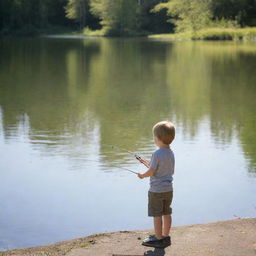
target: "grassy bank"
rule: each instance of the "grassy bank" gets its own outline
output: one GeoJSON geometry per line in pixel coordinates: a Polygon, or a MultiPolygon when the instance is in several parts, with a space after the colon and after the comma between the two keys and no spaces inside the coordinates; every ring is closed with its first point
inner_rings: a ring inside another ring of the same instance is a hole
{"type": "Polygon", "coordinates": [[[73,35],[80,34],[82,33],[78,31],[73,28],[69,27],[57,26],[50,26],[43,28],[38,28],[32,25],[28,25],[26,26],[25,26],[21,29],[14,30],[8,29],[7,28],[0,31],[0,36],[35,36],[42,35],[53,34],[60,35],[58,34],[65,35],[73,35]]]}
{"type": "Polygon", "coordinates": [[[98,30],[92,30],[86,26],[83,30],[81,34],[81,35],[86,36],[91,36],[108,37],[131,37],[144,36],[148,36],[149,34],[149,32],[140,30],[139,31],[126,29],[121,31],[116,31],[106,26],[98,30]]]}
{"type": "Polygon", "coordinates": [[[92,30],[87,27],[86,26],[83,30],[83,32],[81,34],[84,36],[106,36],[107,32],[107,30],[103,28],[101,29],[96,30],[92,30]]]}
{"type": "Polygon", "coordinates": [[[96,30],[92,30],[87,27],[86,27],[82,30],[76,30],[73,28],[65,27],[53,26],[41,29],[37,28],[33,26],[27,26],[23,28],[18,30],[9,30],[7,29],[0,31],[0,37],[9,36],[46,36],[50,35],[57,36],[79,36],[84,37],[82,36],[89,37],[130,37],[145,36],[149,35],[149,32],[145,31],[124,31],[120,34],[115,31],[110,31],[108,28],[104,27],[101,29],[96,30]]]}
{"type": "Polygon", "coordinates": [[[191,31],[183,33],[165,34],[159,34],[149,35],[149,38],[161,39],[172,40],[241,40],[256,41],[256,27],[249,27],[247,28],[209,28],[203,29],[196,31],[191,31]]]}

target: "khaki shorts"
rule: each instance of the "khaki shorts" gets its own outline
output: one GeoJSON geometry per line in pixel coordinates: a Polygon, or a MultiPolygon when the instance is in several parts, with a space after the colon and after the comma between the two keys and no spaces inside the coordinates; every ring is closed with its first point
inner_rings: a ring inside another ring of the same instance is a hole
{"type": "Polygon", "coordinates": [[[149,191],[148,194],[148,216],[153,216],[153,217],[172,214],[172,210],[171,205],[173,197],[173,191],[165,192],[157,193],[159,192],[153,192],[149,191]]]}

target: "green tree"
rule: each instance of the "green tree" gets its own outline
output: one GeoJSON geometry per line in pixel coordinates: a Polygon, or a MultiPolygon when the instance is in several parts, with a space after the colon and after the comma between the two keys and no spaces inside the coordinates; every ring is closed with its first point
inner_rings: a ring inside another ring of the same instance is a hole
{"type": "Polygon", "coordinates": [[[216,1],[212,1],[212,8],[214,16],[214,18],[221,19],[236,20],[241,26],[250,25],[256,25],[256,1],[254,0],[214,0],[216,1]]]}
{"type": "Polygon", "coordinates": [[[65,7],[66,13],[66,17],[70,19],[73,19],[79,22],[80,29],[81,29],[85,26],[87,17],[89,10],[89,5],[88,0],[68,0],[68,2],[66,6],[65,7]]]}
{"type": "Polygon", "coordinates": [[[29,0],[31,1],[23,0],[0,0],[0,34],[7,34],[13,31],[19,31],[25,34],[35,32],[39,29],[44,29],[49,27],[53,25],[67,25],[68,21],[65,17],[65,12],[63,7],[65,6],[67,0],[29,0]]]}
{"type": "Polygon", "coordinates": [[[174,24],[176,27],[176,31],[196,30],[211,25],[217,25],[234,24],[226,21],[235,21],[241,26],[256,26],[256,0],[28,0],[0,0],[0,34],[7,34],[13,31],[24,31],[21,33],[39,32],[57,25],[66,26],[74,25],[78,24],[81,31],[86,25],[93,29],[98,29],[101,25],[108,33],[108,35],[133,35],[154,32],[154,33],[169,32],[173,30],[174,24]]]}
{"type": "Polygon", "coordinates": [[[172,0],[166,3],[161,3],[155,6],[152,10],[154,12],[158,12],[165,8],[166,8],[168,13],[171,18],[169,22],[176,24],[176,31],[181,32],[189,30],[197,30],[206,26],[210,23],[212,17],[211,6],[211,0],[172,0]]]}
{"type": "Polygon", "coordinates": [[[156,32],[160,33],[167,32],[172,32],[174,27],[170,25],[167,21],[168,18],[166,9],[162,9],[161,11],[157,12],[151,12],[151,9],[156,5],[160,3],[165,3],[169,0],[140,0],[139,7],[138,26],[139,26],[141,30],[148,32],[156,32]]]}
{"type": "Polygon", "coordinates": [[[91,11],[95,16],[99,17],[101,21],[101,25],[105,28],[109,35],[128,35],[134,33],[134,31],[138,30],[138,13],[140,1],[134,0],[91,0],[91,11]]]}

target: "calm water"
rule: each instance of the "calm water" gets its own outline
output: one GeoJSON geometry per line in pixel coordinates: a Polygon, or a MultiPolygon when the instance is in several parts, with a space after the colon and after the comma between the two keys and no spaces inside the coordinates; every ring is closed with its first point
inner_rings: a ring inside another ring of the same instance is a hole
{"type": "Polygon", "coordinates": [[[152,219],[147,216],[147,193],[149,179],[140,180],[134,175],[115,166],[120,166],[139,171],[147,170],[125,151],[109,146],[114,145],[136,152],[149,159],[154,148],[150,129],[158,120],[169,119],[175,123],[177,130],[176,139],[172,146],[176,156],[176,171],[174,179],[173,225],[181,225],[256,216],[256,43],[212,42],[180,42],[152,41],[144,39],[74,39],[31,39],[0,40],[0,223],[0,250],[45,244],[100,232],[152,228],[152,219]]]}

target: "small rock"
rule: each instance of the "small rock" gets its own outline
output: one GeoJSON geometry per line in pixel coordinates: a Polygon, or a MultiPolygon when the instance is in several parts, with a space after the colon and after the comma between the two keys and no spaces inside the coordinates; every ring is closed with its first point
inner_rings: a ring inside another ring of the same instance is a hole
{"type": "Polygon", "coordinates": [[[141,237],[136,238],[139,240],[141,240],[141,237]]]}

